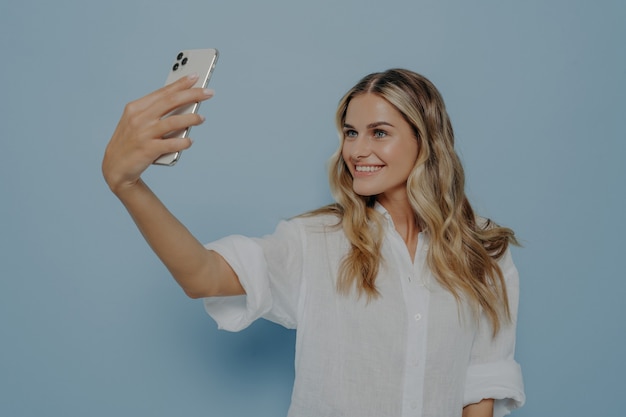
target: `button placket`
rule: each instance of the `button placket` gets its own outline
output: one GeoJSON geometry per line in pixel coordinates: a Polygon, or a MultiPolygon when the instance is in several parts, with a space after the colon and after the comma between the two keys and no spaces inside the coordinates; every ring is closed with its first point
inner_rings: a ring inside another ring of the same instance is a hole
{"type": "MultiPolygon", "coordinates": [[[[407,341],[405,353],[405,368],[406,372],[403,387],[403,416],[421,416],[420,409],[422,402],[425,367],[424,357],[426,350],[428,302],[429,298],[422,273],[425,260],[421,240],[419,241],[414,260],[410,258],[404,242],[398,234],[392,229],[387,237],[392,251],[397,261],[396,267],[399,274],[404,299],[407,329],[406,337],[407,341]]],[[[388,225],[393,229],[393,224],[388,225]]]]}

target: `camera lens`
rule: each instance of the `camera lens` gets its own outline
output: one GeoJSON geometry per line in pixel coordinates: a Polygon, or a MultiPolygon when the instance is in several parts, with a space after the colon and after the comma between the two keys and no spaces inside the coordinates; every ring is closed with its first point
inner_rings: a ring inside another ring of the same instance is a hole
{"type": "Polygon", "coordinates": [[[176,62],[173,66],[173,71],[175,71],[179,68],[179,64],[177,63],[176,62]]]}
{"type": "Polygon", "coordinates": [[[177,56],[177,60],[181,60],[182,59],[184,55],[183,52],[180,52],[177,56]]]}
{"type": "Polygon", "coordinates": [[[182,61],[181,64],[184,65],[187,63],[188,59],[188,58],[185,57],[182,61]]]}

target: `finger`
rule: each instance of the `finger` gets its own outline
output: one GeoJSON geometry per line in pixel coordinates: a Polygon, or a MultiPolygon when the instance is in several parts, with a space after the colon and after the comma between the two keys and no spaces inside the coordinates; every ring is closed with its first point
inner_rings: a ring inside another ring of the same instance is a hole
{"type": "Polygon", "coordinates": [[[185,77],[182,77],[174,82],[166,85],[158,89],[147,95],[143,98],[145,102],[146,106],[150,106],[155,102],[160,100],[161,97],[173,94],[173,93],[189,89],[195,84],[198,79],[198,74],[194,73],[189,75],[185,77]]]}
{"type": "Polygon", "coordinates": [[[199,103],[213,97],[214,91],[210,89],[194,88],[178,91],[174,91],[169,94],[162,95],[146,112],[147,116],[154,118],[160,118],[166,115],[175,109],[195,103],[199,103]]]}
{"type": "Polygon", "coordinates": [[[170,95],[178,91],[189,89],[194,85],[198,78],[198,74],[193,74],[183,77],[148,94],[127,104],[127,108],[133,113],[139,113],[144,111],[152,106],[157,102],[162,99],[162,97],[170,95]]]}
{"type": "Polygon", "coordinates": [[[169,138],[155,141],[154,146],[155,155],[154,159],[158,158],[161,155],[181,151],[187,149],[191,146],[193,142],[191,138],[169,138]]]}
{"type": "Polygon", "coordinates": [[[214,94],[213,90],[198,88],[194,88],[180,91],[176,91],[170,95],[159,96],[157,101],[153,102],[151,106],[145,108],[145,102],[131,102],[126,107],[120,123],[138,132],[143,130],[143,138],[147,132],[149,138],[159,138],[169,131],[164,129],[171,127],[171,131],[202,123],[203,119],[198,119],[199,116],[190,113],[179,115],[169,115],[173,110],[206,100],[212,97],[214,94]],[[173,125],[159,123],[162,120],[166,120],[173,125]],[[176,118],[180,116],[186,116],[182,120],[176,118]],[[175,119],[169,120],[172,117],[176,117],[175,119]]]}
{"type": "Polygon", "coordinates": [[[205,119],[202,115],[192,113],[177,115],[171,116],[161,119],[150,127],[148,131],[148,137],[155,138],[161,138],[167,134],[173,132],[186,129],[186,128],[199,125],[203,123],[205,119]]]}

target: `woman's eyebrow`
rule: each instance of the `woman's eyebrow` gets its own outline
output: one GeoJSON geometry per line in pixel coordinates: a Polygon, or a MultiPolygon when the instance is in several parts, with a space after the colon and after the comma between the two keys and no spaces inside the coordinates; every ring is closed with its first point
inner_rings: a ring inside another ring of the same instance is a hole
{"type": "MultiPolygon", "coordinates": [[[[381,126],[385,126],[394,127],[391,123],[384,121],[380,121],[372,123],[371,123],[366,126],[367,129],[372,129],[381,126]]],[[[344,123],[343,128],[346,129],[354,129],[354,127],[348,123],[344,123]]]]}
{"type": "Polygon", "coordinates": [[[369,129],[372,129],[381,126],[385,126],[394,127],[391,123],[383,121],[378,121],[380,122],[375,122],[367,125],[368,130],[369,129]]]}

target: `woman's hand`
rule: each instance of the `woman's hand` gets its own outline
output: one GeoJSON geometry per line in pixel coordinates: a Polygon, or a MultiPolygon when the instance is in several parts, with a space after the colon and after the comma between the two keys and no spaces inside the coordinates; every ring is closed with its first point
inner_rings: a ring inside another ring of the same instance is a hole
{"type": "Polygon", "coordinates": [[[106,149],[102,164],[102,172],[107,183],[113,192],[117,194],[130,187],[136,185],[142,173],[161,155],[186,149],[190,147],[192,142],[189,138],[179,138],[163,139],[163,136],[170,132],[201,124],[205,120],[202,116],[195,114],[187,114],[171,116],[163,119],[164,116],[174,109],[184,105],[203,101],[213,96],[213,91],[199,88],[191,88],[197,80],[197,74],[181,79],[139,99],[127,104],[111,139],[106,149]]]}

